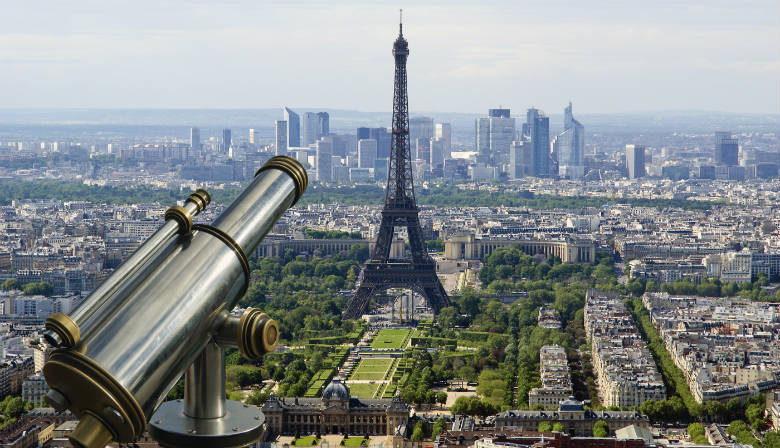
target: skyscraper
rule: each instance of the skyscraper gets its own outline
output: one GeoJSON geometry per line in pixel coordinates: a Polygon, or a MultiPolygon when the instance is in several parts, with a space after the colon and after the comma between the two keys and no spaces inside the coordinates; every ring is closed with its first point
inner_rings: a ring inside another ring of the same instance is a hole
{"type": "Polygon", "coordinates": [[[529,145],[525,145],[525,141],[513,141],[510,148],[510,166],[509,179],[520,179],[526,175],[526,160],[527,154],[531,152],[527,150],[529,145]]]}
{"type": "Polygon", "coordinates": [[[287,121],[282,121],[278,120],[274,122],[275,128],[275,155],[287,155],[288,149],[288,125],[287,121]]]}
{"type": "Polygon", "coordinates": [[[549,175],[550,156],[549,119],[540,111],[534,108],[530,108],[527,112],[527,120],[523,127],[523,136],[528,139],[531,146],[532,158],[532,165],[531,173],[526,173],[538,177],[545,177],[549,175]]]}
{"type": "Polygon", "coordinates": [[[231,130],[226,128],[222,130],[222,137],[223,153],[228,153],[230,147],[232,142],[231,134],[231,130]]]}
{"type": "Polygon", "coordinates": [[[200,137],[200,131],[198,127],[194,127],[190,129],[190,133],[191,147],[193,153],[199,152],[201,148],[200,137]]]}
{"type": "Polygon", "coordinates": [[[388,158],[390,154],[391,140],[391,135],[385,127],[373,128],[361,127],[357,129],[357,140],[368,139],[373,139],[377,141],[377,158],[388,158]]]}
{"type": "Polygon", "coordinates": [[[441,139],[443,143],[443,158],[451,158],[452,132],[452,128],[450,123],[437,123],[435,126],[435,139],[441,139]]]}
{"type": "Polygon", "coordinates": [[[320,112],[316,113],[312,112],[305,112],[303,115],[302,140],[302,144],[305,146],[315,143],[322,137],[328,136],[329,132],[329,114],[326,112],[320,112]]]}
{"type": "Polygon", "coordinates": [[[430,158],[429,162],[431,170],[434,170],[438,168],[443,168],[444,161],[445,155],[446,140],[440,137],[430,140],[430,158]]]}
{"type": "Polygon", "coordinates": [[[377,141],[373,139],[363,139],[358,141],[358,168],[374,168],[374,164],[377,157],[377,141]]]}
{"type": "Polygon", "coordinates": [[[492,165],[500,162],[501,160],[506,161],[509,153],[511,143],[515,138],[515,119],[510,117],[510,109],[489,109],[487,118],[477,118],[475,124],[476,138],[475,145],[477,153],[477,162],[492,165]]]}
{"type": "Polygon", "coordinates": [[[286,107],[284,109],[284,119],[287,123],[288,134],[287,139],[288,147],[301,147],[300,134],[300,119],[299,115],[290,109],[286,107]]]}
{"type": "Polygon", "coordinates": [[[488,113],[494,113],[498,116],[490,116],[490,150],[493,160],[494,166],[501,161],[505,162],[512,142],[515,138],[515,119],[509,116],[509,109],[491,109],[488,113]]]}
{"type": "Polygon", "coordinates": [[[739,164],[739,154],[738,139],[733,137],[730,132],[715,132],[715,155],[716,163],[720,165],[734,166],[739,164]]]}
{"type": "Polygon", "coordinates": [[[326,138],[322,138],[316,142],[315,165],[317,180],[320,182],[328,182],[332,181],[332,172],[333,168],[332,163],[333,144],[331,139],[326,138]]]}
{"type": "Polygon", "coordinates": [[[427,164],[429,163],[431,150],[431,138],[423,138],[421,137],[416,140],[415,146],[416,148],[412,155],[412,160],[420,160],[427,164]]]}
{"type": "Polygon", "coordinates": [[[475,121],[475,149],[477,153],[477,159],[478,163],[488,164],[491,159],[490,146],[490,118],[477,118],[475,121]]]}
{"type": "Polygon", "coordinates": [[[330,134],[329,129],[329,114],[326,112],[317,112],[318,119],[319,133],[319,137],[327,136],[330,134]]]}
{"type": "Polygon", "coordinates": [[[558,165],[558,175],[563,178],[574,179],[581,179],[584,175],[584,126],[574,119],[572,112],[572,105],[570,102],[564,111],[564,131],[558,135],[553,146],[553,150],[557,157],[558,165]]]}
{"type": "Polygon", "coordinates": [[[249,128],[249,143],[255,145],[259,144],[259,131],[253,128],[249,128]]]}
{"type": "Polygon", "coordinates": [[[409,119],[409,127],[410,141],[413,145],[418,139],[432,139],[434,136],[434,122],[433,118],[421,116],[422,117],[414,117],[409,119]]]}
{"type": "Polygon", "coordinates": [[[626,144],[626,164],[628,172],[628,176],[631,180],[645,176],[645,149],[644,145],[626,144]]]}
{"type": "Polygon", "coordinates": [[[316,113],[310,112],[304,112],[302,115],[301,140],[302,146],[307,146],[316,142],[320,138],[318,137],[319,131],[319,119],[316,113]]]}

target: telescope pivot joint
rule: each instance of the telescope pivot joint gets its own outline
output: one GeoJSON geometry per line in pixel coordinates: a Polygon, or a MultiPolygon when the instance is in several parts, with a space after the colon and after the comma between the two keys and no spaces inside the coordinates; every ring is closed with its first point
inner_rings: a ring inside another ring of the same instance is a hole
{"type": "Polygon", "coordinates": [[[252,360],[258,360],[266,353],[273,352],[279,340],[279,331],[278,324],[266,314],[255,308],[249,308],[240,317],[229,315],[225,317],[215,335],[215,340],[220,346],[238,348],[241,354],[246,358],[252,360]]]}

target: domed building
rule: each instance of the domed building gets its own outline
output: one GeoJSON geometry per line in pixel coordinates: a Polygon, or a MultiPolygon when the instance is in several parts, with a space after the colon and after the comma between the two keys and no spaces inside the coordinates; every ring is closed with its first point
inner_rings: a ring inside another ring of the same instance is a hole
{"type": "Polygon", "coordinates": [[[300,397],[288,398],[271,395],[261,408],[266,420],[266,436],[287,435],[328,434],[393,435],[397,427],[407,425],[410,407],[397,396],[393,398],[367,399],[351,397],[348,385],[339,379],[333,379],[322,391],[322,398],[304,398],[300,397]]]}

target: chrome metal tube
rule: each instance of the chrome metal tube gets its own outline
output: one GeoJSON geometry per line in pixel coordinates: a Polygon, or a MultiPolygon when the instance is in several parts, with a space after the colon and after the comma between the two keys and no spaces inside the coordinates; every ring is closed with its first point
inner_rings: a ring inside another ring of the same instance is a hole
{"type": "Polygon", "coordinates": [[[204,349],[195,361],[188,369],[185,375],[184,404],[184,414],[190,417],[210,419],[223,417],[225,413],[226,392],[225,387],[224,349],[212,341],[204,349]]]}
{"type": "MultiPolygon", "coordinates": [[[[246,290],[250,278],[245,254],[253,251],[284,211],[296,201],[306,188],[306,172],[295,160],[277,156],[269,161],[245,190],[211,226],[194,226],[191,233],[170,239],[128,280],[119,285],[108,306],[101,307],[90,319],[95,321],[71,349],[54,351],[43,370],[48,384],[67,399],[69,409],[79,416],[90,414],[98,418],[103,426],[102,434],[110,430],[117,442],[128,442],[141,433],[152,415],[181,375],[198,359],[219,356],[206,348],[213,343],[213,335],[224,320],[225,312],[233,308],[246,290]]],[[[215,413],[214,400],[205,400],[211,403],[206,409],[191,408],[193,414],[215,413]]],[[[190,396],[213,395],[216,390],[202,391],[190,388],[190,396]]],[[[224,397],[224,385],[220,390],[224,397]]]]}
{"type": "Polygon", "coordinates": [[[239,316],[235,316],[224,313],[224,316],[220,316],[219,320],[216,324],[217,328],[213,335],[214,341],[222,347],[238,348],[238,339],[240,335],[241,323],[241,319],[239,316]]]}
{"type": "MultiPolygon", "coordinates": [[[[173,238],[180,232],[180,223],[175,219],[167,219],[163,225],[104,281],[68,315],[82,335],[92,330],[95,324],[101,321],[106,313],[110,313],[125,296],[115,293],[135,275],[142,271],[143,267],[173,238]],[[93,320],[95,313],[100,315],[93,320]],[[102,309],[103,313],[97,313],[102,309]]],[[[195,216],[207,205],[187,199],[182,207],[185,212],[191,216],[195,216]]],[[[50,330],[44,331],[44,336],[48,343],[56,347],[67,344],[57,332],[50,330]]]]}
{"type": "Polygon", "coordinates": [[[294,200],[295,190],[290,193],[290,186],[295,185],[293,179],[284,171],[274,169],[260,172],[255,179],[251,187],[244,190],[238,198],[214,221],[213,226],[218,228],[231,235],[237,244],[248,254],[253,251],[278,220],[286,209],[280,209],[274,204],[285,203],[294,200]]]}

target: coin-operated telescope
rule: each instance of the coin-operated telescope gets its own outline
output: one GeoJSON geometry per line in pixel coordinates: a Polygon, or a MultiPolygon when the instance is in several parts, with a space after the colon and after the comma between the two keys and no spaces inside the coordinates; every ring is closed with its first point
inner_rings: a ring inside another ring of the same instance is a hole
{"type": "Polygon", "coordinates": [[[57,313],[47,319],[45,337],[56,348],[42,370],[51,389],[46,399],[58,409],[69,409],[81,420],[70,436],[73,445],[88,448],[102,447],[111,441],[130,443],[147,429],[156,440],[167,447],[238,447],[254,442],[261,436],[264,418],[256,407],[225,399],[224,347],[237,347],[246,358],[257,359],[275,347],[279,335],[277,323],[258,310],[252,308],[239,317],[228,314],[248,288],[250,274],[247,254],[253,251],[284,212],[300,198],[308,184],[307,172],[295,159],[277,155],[260,168],[253,181],[211,225],[193,224],[192,217],[207,207],[211,197],[201,189],[191,195],[181,207],[173,207],[165,213],[166,223],[98,288],[69,315],[57,313]],[[163,402],[167,394],[186,370],[184,400],[163,402]]]}

